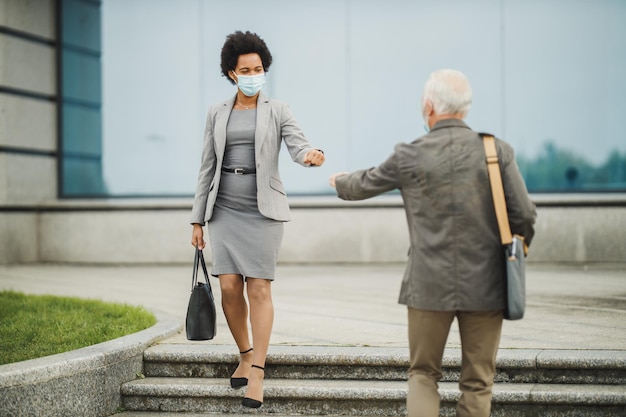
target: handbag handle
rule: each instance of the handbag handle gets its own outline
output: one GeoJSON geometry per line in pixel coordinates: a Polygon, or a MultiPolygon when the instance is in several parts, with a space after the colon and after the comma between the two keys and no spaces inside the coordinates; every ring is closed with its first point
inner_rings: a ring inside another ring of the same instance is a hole
{"type": "Polygon", "coordinates": [[[194,261],[192,280],[192,292],[198,282],[198,276],[197,278],[198,270],[198,265],[201,264],[205,278],[206,284],[211,292],[212,291],[210,283],[207,269],[202,250],[196,246],[194,261]]]}
{"type": "Polygon", "coordinates": [[[482,135],[484,148],[485,149],[489,178],[496,216],[499,228],[502,245],[508,245],[512,243],[512,234],[511,234],[503,186],[494,137],[490,135],[482,135]]]}

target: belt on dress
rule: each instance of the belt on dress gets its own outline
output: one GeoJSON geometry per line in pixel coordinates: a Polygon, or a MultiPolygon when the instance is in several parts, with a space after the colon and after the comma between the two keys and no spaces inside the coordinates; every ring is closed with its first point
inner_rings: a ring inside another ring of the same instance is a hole
{"type": "Polygon", "coordinates": [[[252,174],[256,174],[256,169],[254,168],[230,168],[222,167],[222,172],[234,173],[240,175],[252,174]]]}

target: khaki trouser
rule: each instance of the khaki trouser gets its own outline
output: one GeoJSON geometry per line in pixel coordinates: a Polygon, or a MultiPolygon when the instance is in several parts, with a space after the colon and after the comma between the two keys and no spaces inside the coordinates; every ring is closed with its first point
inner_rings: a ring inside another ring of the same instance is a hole
{"type": "Polygon", "coordinates": [[[502,311],[461,312],[447,311],[428,311],[408,308],[408,317],[410,360],[407,405],[409,417],[439,417],[440,397],[438,391],[438,381],[442,376],[441,366],[444,349],[451,325],[456,316],[459,323],[462,348],[462,361],[459,385],[462,395],[457,405],[456,417],[488,417],[490,414],[496,355],[500,339],[503,317],[502,311]]]}

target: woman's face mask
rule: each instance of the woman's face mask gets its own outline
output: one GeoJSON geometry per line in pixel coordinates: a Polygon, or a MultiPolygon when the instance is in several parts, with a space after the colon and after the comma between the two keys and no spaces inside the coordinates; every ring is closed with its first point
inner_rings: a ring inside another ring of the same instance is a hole
{"type": "Polygon", "coordinates": [[[249,97],[253,97],[260,91],[262,87],[265,82],[265,73],[260,74],[251,76],[238,75],[233,70],[233,74],[237,77],[237,85],[239,89],[245,95],[249,97]]]}

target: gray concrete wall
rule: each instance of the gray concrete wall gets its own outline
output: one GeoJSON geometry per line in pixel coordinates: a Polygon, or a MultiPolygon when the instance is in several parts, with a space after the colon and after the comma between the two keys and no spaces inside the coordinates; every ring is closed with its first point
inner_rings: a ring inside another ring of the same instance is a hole
{"type": "Polygon", "coordinates": [[[45,201],[54,201],[57,196],[56,173],[57,168],[56,83],[56,49],[55,0],[0,0],[0,26],[4,28],[0,35],[0,263],[33,262],[40,258],[37,252],[37,214],[32,210],[14,210],[15,207],[33,207],[45,201]]]}
{"type": "Polygon", "coordinates": [[[56,94],[56,61],[54,0],[1,0],[0,5],[0,25],[8,29],[0,35],[0,118],[0,145],[4,150],[0,155],[0,205],[11,204],[35,204],[56,198],[56,154],[57,149],[56,116],[56,105],[54,101],[56,94]]]}
{"type": "MultiPolygon", "coordinates": [[[[6,223],[20,227],[22,231],[11,238],[12,244],[4,247],[5,263],[33,262],[100,263],[189,263],[192,256],[190,241],[191,228],[189,224],[190,200],[143,201],[114,200],[110,201],[66,201],[39,208],[34,223],[29,221],[32,214],[4,213],[1,217],[6,223]]],[[[385,198],[368,202],[348,203],[329,198],[292,199],[292,222],[286,223],[284,239],[279,259],[280,263],[398,263],[405,262],[408,248],[408,236],[404,211],[398,198],[385,198]]],[[[564,207],[546,205],[538,206],[537,232],[529,256],[529,262],[568,262],[585,263],[626,261],[626,206],[597,205],[564,207]]],[[[210,260],[210,247],[205,253],[210,260]]]]}

